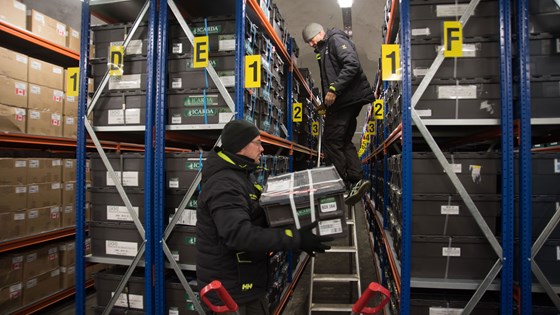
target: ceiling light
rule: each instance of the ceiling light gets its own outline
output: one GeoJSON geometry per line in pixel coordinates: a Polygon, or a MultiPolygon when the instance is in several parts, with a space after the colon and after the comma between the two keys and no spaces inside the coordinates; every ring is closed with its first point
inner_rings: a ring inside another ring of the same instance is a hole
{"type": "Polygon", "coordinates": [[[340,8],[348,8],[352,7],[353,0],[337,0],[338,4],[339,4],[340,8]]]}

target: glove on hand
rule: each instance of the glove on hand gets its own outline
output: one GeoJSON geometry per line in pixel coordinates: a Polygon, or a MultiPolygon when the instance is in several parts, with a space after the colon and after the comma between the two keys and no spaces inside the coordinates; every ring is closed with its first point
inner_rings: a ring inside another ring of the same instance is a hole
{"type": "Polygon", "coordinates": [[[314,252],[322,253],[326,250],[332,248],[328,245],[322,243],[324,242],[329,242],[334,240],[334,238],[329,236],[319,236],[312,233],[312,229],[318,226],[318,221],[313,223],[302,227],[298,230],[300,234],[300,249],[306,252],[311,256],[314,256],[314,252]]]}

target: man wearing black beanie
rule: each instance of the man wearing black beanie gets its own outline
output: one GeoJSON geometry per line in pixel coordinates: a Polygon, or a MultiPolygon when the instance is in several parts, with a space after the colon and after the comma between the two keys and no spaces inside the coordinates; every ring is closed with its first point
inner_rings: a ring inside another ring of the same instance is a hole
{"type": "MultiPolygon", "coordinates": [[[[261,143],[260,131],[250,122],[243,120],[235,120],[227,123],[221,134],[222,145],[210,153],[202,168],[201,190],[198,199],[196,232],[197,262],[196,270],[199,290],[216,279],[221,282],[239,306],[239,315],[258,315],[269,314],[268,302],[265,295],[269,284],[268,273],[268,253],[272,251],[294,249],[300,249],[309,253],[322,252],[331,247],[323,242],[333,241],[332,237],[315,235],[311,231],[316,224],[303,227],[298,230],[294,228],[268,228],[264,211],[259,204],[260,195],[262,190],[253,173],[259,164],[260,157],[264,150],[261,143]]],[[[210,301],[215,304],[222,304],[210,297],[210,301]]]]}

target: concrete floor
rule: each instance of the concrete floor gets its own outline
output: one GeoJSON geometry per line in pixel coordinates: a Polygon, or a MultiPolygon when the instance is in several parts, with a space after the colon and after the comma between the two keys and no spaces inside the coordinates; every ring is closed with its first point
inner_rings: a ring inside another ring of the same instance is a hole
{"type": "MultiPolygon", "coordinates": [[[[369,283],[376,280],[371,249],[368,237],[368,229],[365,222],[363,206],[359,203],[356,207],[356,223],[358,239],[359,257],[361,283],[362,291],[366,288],[369,283]]],[[[356,289],[355,285],[343,284],[334,285],[316,286],[314,289],[314,302],[344,303],[345,304],[349,303],[353,304],[359,296],[356,289]]],[[[282,313],[287,315],[302,314],[307,314],[309,300],[310,278],[310,263],[308,263],[297,284],[294,291],[282,313]]],[[[316,273],[348,273],[348,269],[350,265],[348,254],[341,254],[325,253],[316,256],[316,273]]],[[[41,314],[56,315],[70,315],[75,314],[75,305],[73,301],[66,301],[65,303],[59,304],[47,310],[41,312],[41,314]]],[[[92,289],[86,299],[86,314],[95,314],[93,308],[96,304],[95,293],[92,289]]],[[[345,245],[346,238],[334,241],[332,245],[345,245]]],[[[327,315],[332,313],[325,313],[315,312],[313,314],[327,315]]]]}

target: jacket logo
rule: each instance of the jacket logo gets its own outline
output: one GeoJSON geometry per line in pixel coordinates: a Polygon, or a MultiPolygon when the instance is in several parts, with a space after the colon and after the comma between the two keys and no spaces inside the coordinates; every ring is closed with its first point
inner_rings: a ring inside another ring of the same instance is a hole
{"type": "Polygon", "coordinates": [[[246,284],[242,284],[242,291],[244,291],[251,290],[253,288],[253,284],[251,283],[244,283],[246,284]]]}
{"type": "Polygon", "coordinates": [[[343,49],[347,49],[347,47],[344,43],[341,47],[343,49]]]}
{"type": "Polygon", "coordinates": [[[249,196],[251,199],[252,200],[257,200],[257,196],[254,194],[249,194],[249,196]]]}

